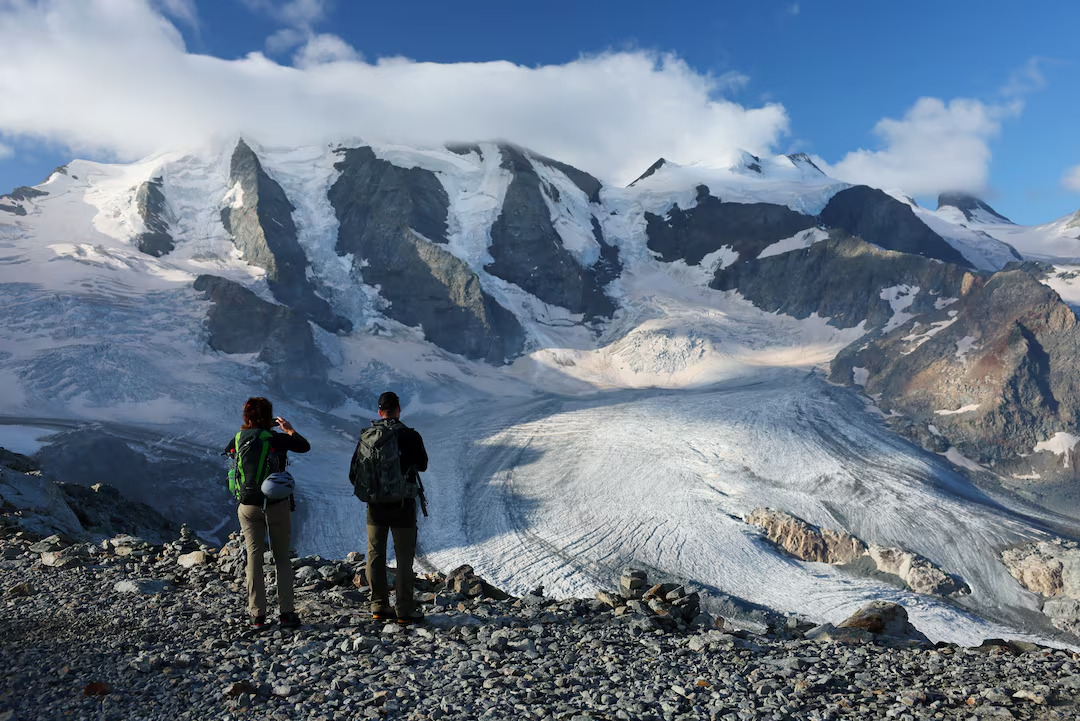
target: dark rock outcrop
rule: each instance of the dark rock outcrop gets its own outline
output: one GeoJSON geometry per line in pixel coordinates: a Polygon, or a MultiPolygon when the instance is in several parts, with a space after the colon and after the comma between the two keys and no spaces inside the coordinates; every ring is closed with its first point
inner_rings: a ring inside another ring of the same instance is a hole
{"type": "Polygon", "coordinates": [[[110,535],[121,532],[144,534],[150,537],[169,536],[178,527],[167,519],[185,520],[204,528],[215,528],[234,506],[221,490],[221,466],[215,453],[174,446],[168,440],[136,441],[122,438],[105,429],[89,427],[64,432],[52,437],[36,454],[45,481],[55,487],[87,534],[110,535]]]}
{"type": "Polygon", "coordinates": [[[796,166],[808,166],[812,168],[823,175],[826,174],[812,160],[808,154],[799,152],[801,153],[788,154],[786,157],[796,166]]]}
{"type": "Polygon", "coordinates": [[[20,216],[24,216],[28,213],[22,203],[31,199],[48,195],[47,191],[43,191],[27,186],[22,186],[14,189],[11,193],[0,195],[0,211],[12,213],[20,216]],[[11,201],[7,203],[1,202],[5,200],[11,201]]]}
{"type": "Polygon", "coordinates": [[[603,186],[599,180],[590,174],[565,163],[540,155],[529,152],[530,157],[535,161],[561,172],[583,191],[591,203],[600,203],[600,192],[603,186]]]}
{"type": "Polygon", "coordinates": [[[140,184],[136,192],[136,204],[138,212],[146,226],[146,230],[138,235],[135,240],[136,247],[142,252],[155,257],[160,257],[172,251],[176,247],[169,230],[170,211],[162,189],[162,182],[160,177],[140,184]]]}
{"type": "Polygon", "coordinates": [[[1012,224],[1011,220],[1000,214],[979,198],[963,193],[941,193],[938,198],[938,209],[948,206],[954,207],[961,211],[967,220],[972,220],[976,211],[981,211],[1003,222],[1012,224]]]}
{"type": "Polygon", "coordinates": [[[426,339],[453,353],[501,364],[521,353],[524,345],[524,332],[516,318],[483,290],[479,277],[466,264],[438,245],[446,243],[449,198],[435,174],[418,168],[405,169],[376,158],[370,147],[344,150],[342,161],[335,166],[342,173],[328,193],[339,222],[338,253],[353,253],[355,266],[368,284],[379,286],[380,295],[390,303],[384,314],[410,327],[422,326],[426,339]]]}
{"type": "Polygon", "coordinates": [[[653,175],[654,174],[667,163],[666,158],[661,157],[650,166],[640,176],[630,183],[628,187],[634,185],[638,182],[653,175]]]}
{"type": "Polygon", "coordinates": [[[883,248],[936,259],[966,267],[971,265],[964,256],[917,218],[911,208],[880,190],[864,186],[856,186],[839,192],[828,203],[820,214],[821,223],[827,228],[839,229],[883,248]]]}
{"type": "Polygon", "coordinates": [[[237,283],[216,276],[202,275],[196,279],[193,287],[213,303],[207,314],[208,343],[212,348],[229,354],[258,353],[258,360],[267,364],[270,371],[270,382],[290,396],[336,406],[343,398],[342,392],[328,383],[329,362],[317,347],[312,330],[305,317],[287,307],[269,303],[237,283]]]}
{"type": "Polygon", "coordinates": [[[939,299],[960,296],[976,276],[954,265],[940,263],[915,255],[885,250],[858,239],[834,231],[828,239],[799,250],[735,264],[717,271],[710,287],[720,290],[738,290],[742,296],[768,312],[780,312],[800,319],[815,314],[829,318],[832,325],[842,328],[854,327],[865,320],[868,330],[885,326],[894,313],[889,301],[881,297],[883,290],[902,285],[921,289],[912,302],[908,312],[917,313],[935,310],[939,299]]]}
{"type": "MultiPolygon", "coordinates": [[[[494,261],[484,267],[491,274],[515,284],[545,302],[591,318],[611,317],[615,310],[615,304],[604,294],[597,267],[583,268],[565,247],[553,224],[544,193],[554,202],[559,201],[540,179],[532,165],[527,151],[511,146],[500,146],[503,167],[512,173],[512,179],[506,193],[501,212],[492,227],[490,253],[494,261]]],[[[578,180],[587,175],[577,170],[578,180]]]]}
{"type": "Polygon", "coordinates": [[[268,286],[278,300],[306,316],[330,332],[346,332],[352,329],[347,319],[335,315],[326,301],[317,295],[307,276],[308,260],[297,239],[297,230],[291,214],[295,209],[279,184],[266,173],[253,150],[241,139],[232,154],[230,184],[239,186],[241,197],[238,205],[224,208],[221,214],[222,222],[247,262],[266,270],[268,286]]]}
{"type": "Polygon", "coordinates": [[[710,194],[708,187],[702,185],[697,188],[698,193],[695,207],[685,210],[674,204],[665,217],[645,212],[649,249],[660,254],[660,259],[668,263],[681,258],[691,265],[699,264],[704,256],[726,246],[732,247],[739,255],[741,260],[756,258],[759,253],[771,244],[817,226],[817,219],[796,212],[785,206],[766,203],[726,203],[710,194]]]}

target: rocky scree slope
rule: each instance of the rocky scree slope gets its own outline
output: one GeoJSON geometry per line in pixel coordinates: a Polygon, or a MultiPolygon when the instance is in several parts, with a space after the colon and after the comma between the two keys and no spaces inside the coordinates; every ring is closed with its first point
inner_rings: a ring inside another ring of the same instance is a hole
{"type": "Polygon", "coordinates": [[[901,606],[874,604],[839,626],[810,628],[796,619],[752,633],[699,614],[697,623],[674,620],[637,599],[661,590],[637,571],[624,572],[621,593],[602,593],[595,600],[546,598],[541,590],[515,599],[490,588],[467,567],[418,579],[417,588],[430,622],[410,627],[370,622],[360,553],[338,562],[314,557],[293,558],[303,627],[251,634],[245,627],[242,542],[236,537],[217,550],[184,531],[172,542],[157,546],[126,535],[60,550],[75,562],[60,568],[43,565],[42,540],[0,523],[0,662],[6,670],[0,688],[0,717],[10,720],[85,716],[103,719],[199,719],[208,717],[468,719],[485,718],[739,719],[762,718],[1075,718],[1080,677],[1080,654],[1028,644],[989,641],[977,648],[928,644],[907,622],[901,606]]]}

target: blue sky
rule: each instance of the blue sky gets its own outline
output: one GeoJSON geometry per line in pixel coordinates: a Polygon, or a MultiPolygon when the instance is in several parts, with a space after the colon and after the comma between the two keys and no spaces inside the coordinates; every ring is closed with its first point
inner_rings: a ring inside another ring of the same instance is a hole
{"type": "Polygon", "coordinates": [[[760,152],[804,151],[819,157],[838,178],[905,190],[931,206],[936,192],[953,187],[974,191],[1017,222],[1038,224],[1080,208],[1080,137],[1072,129],[1079,107],[1080,55],[1072,36],[1080,23],[1080,4],[1061,1],[1025,5],[1014,2],[719,1],[510,3],[489,1],[385,3],[336,0],[0,0],[0,95],[11,100],[0,107],[0,190],[40,182],[50,169],[74,157],[128,161],[165,145],[190,143],[214,131],[247,133],[278,144],[343,134],[390,137],[399,128],[404,142],[506,137],[578,165],[611,182],[622,181],[660,154],[680,162],[720,164],[733,146],[760,152]]]}

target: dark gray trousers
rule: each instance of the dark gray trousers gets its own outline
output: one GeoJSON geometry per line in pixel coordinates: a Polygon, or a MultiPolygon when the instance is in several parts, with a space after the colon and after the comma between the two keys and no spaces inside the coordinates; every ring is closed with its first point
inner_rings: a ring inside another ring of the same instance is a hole
{"type": "Polygon", "coordinates": [[[392,534],[397,566],[395,581],[396,602],[394,608],[397,615],[403,617],[411,615],[415,608],[413,593],[413,566],[417,537],[417,527],[395,527],[367,525],[368,544],[367,557],[367,576],[370,589],[370,609],[372,613],[388,613],[390,609],[386,573],[386,560],[388,536],[392,534]]]}

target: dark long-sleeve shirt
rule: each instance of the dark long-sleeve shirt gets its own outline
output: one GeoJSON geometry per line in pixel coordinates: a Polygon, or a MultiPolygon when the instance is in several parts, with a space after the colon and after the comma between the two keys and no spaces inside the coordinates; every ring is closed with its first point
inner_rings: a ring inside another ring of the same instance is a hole
{"type": "MultiPolygon", "coordinates": [[[[367,524],[375,526],[398,527],[410,527],[416,525],[416,500],[410,498],[399,502],[377,503],[367,503],[367,524]]],[[[425,472],[428,467],[428,456],[421,435],[413,429],[403,426],[398,432],[398,446],[402,473],[425,472]]]]}
{"type": "MultiPolygon", "coordinates": [[[[285,469],[287,461],[287,452],[305,453],[311,450],[310,443],[301,435],[295,431],[291,434],[280,432],[274,432],[270,441],[270,457],[267,462],[269,468],[273,471],[285,469]]],[[[255,505],[262,506],[266,499],[258,487],[251,489],[245,489],[242,493],[240,500],[240,505],[255,505]]],[[[235,435],[230,441],[225,450],[226,453],[233,453],[235,449],[235,435]]],[[[270,501],[270,505],[279,501],[270,501]]]]}

